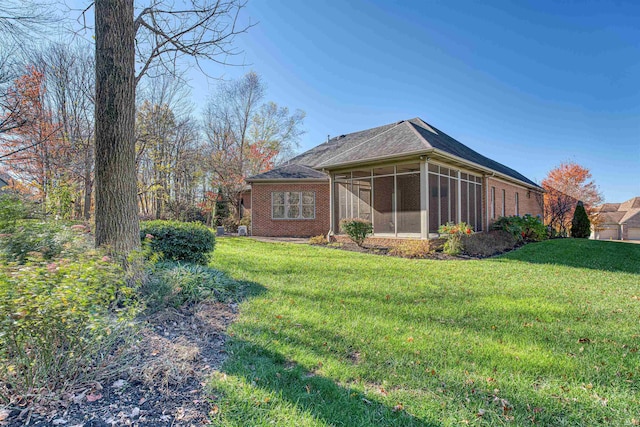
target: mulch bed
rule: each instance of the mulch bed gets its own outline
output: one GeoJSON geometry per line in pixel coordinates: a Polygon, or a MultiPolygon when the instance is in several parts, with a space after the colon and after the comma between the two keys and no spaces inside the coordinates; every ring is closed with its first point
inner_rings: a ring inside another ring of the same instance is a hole
{"type": "MultiPolygon", "coordinates": [[[[401,256],[390,253],[391,248],[383,246],[369,245],[359,246],[354,243],[330,243],[332,244],[317,245],[333,249],[377,255],[398,257],[403,258],[401,256]]],[[[515,250],[523,246],[523,244],[518,244],[514,248],[504,251],[500,251],[488,256],[473,256],[465,254],[461,254],[456,256],[446,254],[440,251],[435,251],[415,259],[448,260],[477,260],[495,257],[515,250]]]]}
{"type": "Polygon", "coordinates": [[[207,393],[205,386],[209,375],[219,368],[226,357],[224,346],[226,338],[225,331],[237,314],[236,304],[202,303],[186,308],[164,310],[147,318],[138,340],[131,350],[135,358],[128,374],[104,384],[97,383],[64,396],[53,396],[48,405],[0,412],[0,426],[14,427],[25,426],[105,427],[118,426],[199,426],[208,423],[210,411],[214,410],[213,396],[207,393]]]}

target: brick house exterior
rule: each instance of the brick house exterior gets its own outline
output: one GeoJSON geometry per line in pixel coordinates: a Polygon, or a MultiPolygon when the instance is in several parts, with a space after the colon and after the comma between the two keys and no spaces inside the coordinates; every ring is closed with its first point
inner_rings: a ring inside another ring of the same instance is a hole
{"type": "Polygon", "coordinates": [[[253,184],[251,194],[251,212],[268,213],[264,214],[252,215],[252,234],[258,236],[291,237],[307,237],[321,235],[326,235],[329,231],[330,216],[329,197],[329,182],[300,182],[291,182],[266,182],[253,184]],[[273,192],[313,192],[315,196],[315,214],[313,219],[273,219],[271,214],[272,208],[272,196],[273,192]]]}
{"type": "Polygon", "coordinates": [[[415,118],[334,138],[292,159],[285,165],[247,179],[251,186],[250,209],[252,221],[251,233],[257,236],[292,236],[340,235],[339,225],[340,219],[357,217],[370,220],[374,226],[373,240],[388,241],[410,238],[427,239],[440,237],[437,232],[439,226],[448,222],[466,221],[477,231],[486,230],[499,216],[524,215],[543,216],[543,189],[516,171],[476,152],[420,119],[415,118]]]}

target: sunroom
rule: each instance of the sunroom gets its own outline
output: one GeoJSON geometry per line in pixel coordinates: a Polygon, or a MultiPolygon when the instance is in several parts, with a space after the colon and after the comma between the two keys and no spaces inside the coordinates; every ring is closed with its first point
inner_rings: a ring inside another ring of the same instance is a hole
{"type": "Polygon", "coordinates": [[[340,234],[339,225],[341,220],[347,218],[359,218],[372,221],[374,237],[393,238],[433,238],[438,236],[438,226],[451,222],[457,223],[463,221],[471,225],[475,231],[482,231],[482,183],[483,175],[448,164],[423,158],[388,164],[370,165],[331,172],[331,229],[334,234],[340,234]]]}

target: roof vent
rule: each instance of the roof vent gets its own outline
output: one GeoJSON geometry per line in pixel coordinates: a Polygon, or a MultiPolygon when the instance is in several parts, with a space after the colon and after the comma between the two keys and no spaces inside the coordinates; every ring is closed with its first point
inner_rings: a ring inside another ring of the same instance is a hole
{"type": "Polygon", "coordinates": [[[397,126],[398,125],[404,122],[404,120],[400,120],[402,121],[397,122],[397,126]]]}
{"type": "Polygon", "coordinates": [[[344,135],[340,135],[339,138],[340,139],[344,138],[347,136],[343,134],[344,135]]]}

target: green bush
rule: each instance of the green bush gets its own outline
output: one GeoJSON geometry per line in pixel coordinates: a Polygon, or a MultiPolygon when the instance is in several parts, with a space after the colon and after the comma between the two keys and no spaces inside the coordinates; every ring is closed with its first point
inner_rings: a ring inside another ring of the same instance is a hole
{"type": "Polygon", "coordinates": [[[570,232],[572,237],[577,238],[588,238],[590,234],[591,230],[591,224],[586,212],[586,211],[582,202],[578,202],[572,219],[572,223],[570,232]]]}
{"type": "Polygon", "coordinates": [[[458,255],[462,250],[462,236],[466,235],[470,235],[474,232],[471,226],[463,222],[456,224],[449,222],[445,225],[441,225],[438,230],[440,234],[445,236],[447,240],[444,244],[442,251],[450,255],[458,255]]]}
{"type": "Polygon", "coordinates": [[[0,232],[4,233],[13,232],[18,221],[26,218],[31,214],[32,206],[16,195],[10,194],[0,194],[0,232]]]}
{"type": "Polygon", "coordinates": [[[237,283],[220,271],[205,266],[171,262],[161,262],[152,266],[147,280],[140,286],[139,290],[150,312],[169,306],[176,308],[186,304],[191,304],[207,300],[219,301],[224,302],[231,298],[237,290],[237,283]]]}
{"type": "Polygon", "coordinates": [[[18,267],[4,266],[0,273],[0,366],[0,398],[6,401],[14,397],[35,393],[44,388],[58,392],[65,387],[72,387],[75,382],[94,379],[110,367],[108,356],[117,347],[122,344],[122,331],[127,329],[136,312],[136,307],[133,301],[133,290],[125,286],[122,269],[100,253],[79,254],[73,262],[62,258],[50,263],[32,263],[18,267]]]}
{"type": "Polygon", "coordinates": [[[351,240],[361,247],[368,236],[373,233],[373,226],[370,221],[358,218],[350,218],[348,219],[344,219],[340,221],[340,228],[343,232],[349,236],[351,240]]]}
{"type": "Polygon", "coordinates": [[[159,220],[153,221],[142,222],[140,234],[142,240],[147,242],[153,251],[161,253],[163,259],[171,261],[180,261],[191,262],[199,264],[207,264],[215,245],[215,234],[207,227],[198,223],[186,223],[174,221],[166,221],[159,220]]]}
{"type": "Polygon", "coordinates": [[[491,230],[500,230],[505,231],[511,234],[519,241],[539,241],[547,239],[547,232],[546,228],[538,217],[534,217],[528,214],[521,217],[517,216],[499,217],[490,227],[491,230]]]}
{"type": "Polygon", "coordinates": [[[518,240],[511,233],[501,230],[494,230],[486,233],[476,233],[462,237],[462,245],[464,253],[471,256],[482,257],[492,256],[512,249],[518,244],[518,240]]]}
{"type": "Polygon", "coordinates": [[[60,223],[52,222],[45,222],[33,220],[18,221],[10,233],[4,233],[0,235],[0,258],[9,262],[16,262],[23,265],[29,257],[42,258],[46,260],[50,260],[60,255],[76,237],[68,227],[60,223]]]}

